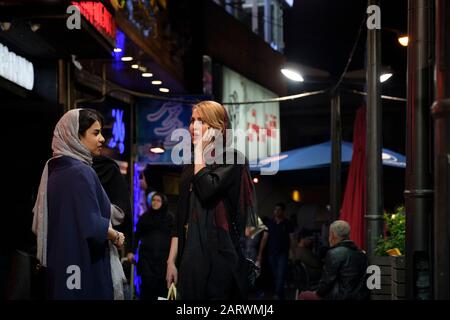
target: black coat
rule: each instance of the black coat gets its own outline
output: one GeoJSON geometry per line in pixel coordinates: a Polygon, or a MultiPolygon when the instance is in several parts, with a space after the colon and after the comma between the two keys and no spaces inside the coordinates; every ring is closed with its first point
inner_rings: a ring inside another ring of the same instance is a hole
{"type": "MultiPolygon", "coordinates": [[[[124,220],[122,224],[114,228],[121,232],[122,232],[126,235],[127,239],[131,239],[132,229],[132,217],[130,196],[127,183],[121,173],[118,165],[113,159],[103,156],[98,156],[93,158],[93,167],[111,203],[122,209],[125,214],[124,220]]],[[[131,244],[131,241],[127,241],[126,244],[131,244]]]]}
{"type": "Polygon", "coordinates": [[[366,273],[368,262],[366,254],[362,251],[350,240],[345,240],[328,250],[326,257],[322,276],[316,293],[321,297],[334,300],[365,300],[368,296],[368,291],[366,283],[367,275],[366,273]]]}
{"type": "Polygon", "coordinates": [[[194,175],[194,165],[185,166],[181,178],[179,203],[172,236],[178,237],[178,253],[177,264],[179,272],[177,288],[181,299],[226,299],[242,297],[243,293],[236,289],[240,286],[239,277],[239,248],[234,240],[243,235],[245,224],[240,219],[239,211],[241,182],[244,165],[233,165],[207,166],[194,175]],[[236,224],[232,224],[229,219],[233,220],[236,224]]]}
{"type": "Polygon", "coordinates": [[[141,216],[138,221],[133,245],[133,252],[136,252],[140,240],[139,253],[139,259],[137,265],[137,270],[138,274],[144,277],[148,277],[165,280],[168,253],[169,254],[171,238],[171,231],[173,227],[173,217],[171,213],[166,210],[157,210],[157,211],[150,209],[141,216]]]}

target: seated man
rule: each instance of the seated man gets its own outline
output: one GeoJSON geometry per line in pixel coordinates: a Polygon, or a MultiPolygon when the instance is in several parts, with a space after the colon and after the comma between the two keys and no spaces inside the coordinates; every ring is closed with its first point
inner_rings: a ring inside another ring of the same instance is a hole
{"type": "Polygon", "coordinates": [[[299,261],[303,263],[309,276],[310,285],[319,281],[321,277],[322,271],[322,263],[318,257],[313,253],[312,249],[313,245],[312,238],[312,234],[306,230],[301,230],[298,236],[298,241],[297,246],[295,250],[295,261],[299,261]]]}
{"type": "Polygon", "coordinates": [[[309,291],[302,292],[299,297],[300,300],[315,300],[319,299],[340,300],[363,300],[368,298],[368,290],[366,284],[366,271],[368,263],[366,254],[362,251],[349,239],[350,231],[350,227],[348,223],[341,220],[337,220],[330,225],[329,234],[329,241],[331,247],[327,253],[322,276],[317,290],[313,292],[309,291]]]}

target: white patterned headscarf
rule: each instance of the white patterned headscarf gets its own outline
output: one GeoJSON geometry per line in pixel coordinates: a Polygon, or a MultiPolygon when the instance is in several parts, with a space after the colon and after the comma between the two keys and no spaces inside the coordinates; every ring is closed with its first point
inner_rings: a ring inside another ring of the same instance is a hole
{"type": "Polygon", "coordinates": [[[32,229],[37,237],[37,257],[41,265],[47,266],[47,221],[48,217],[47,198],[48,166],[49,161],[60,156],[67,156],[81,161],[89,165],[92,165],[92,156],[90,152],[81,142],[78,134],[79,126],[79,111],[83,109],[73,109],[64,114],[58,122],[54,130],[52,142],[53,157],[47,161],[42,174],[36,201],[33,210],[34,215],[32,229]]]}

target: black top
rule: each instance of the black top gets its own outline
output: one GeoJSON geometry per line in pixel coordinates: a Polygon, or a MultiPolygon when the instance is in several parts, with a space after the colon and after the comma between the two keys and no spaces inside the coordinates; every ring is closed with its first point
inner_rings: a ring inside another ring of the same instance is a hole
{"type": "Polygon", "coordinates": [[[323,273],[317,292],[318,295],[325,298],[335,300],[361,300],[368,298],[368,290],[366,284],[367,275],[366,273],[368,262],[366,254],[362,251],[350,240],[344,240],[329,250],[326,255],[323,273]]]}
{"type": "Polygon", "coordinates": [[[239,296],[242,292],[232,291],[240,288],[240,249],[234,240],[244,234],[246,216],[240,212],[240,202],[241,183],[244,165],[235,164],[231,165],[208,165],[202,169],[194,176],[194,165],[186,165],[181,176],[180,195],[173,236],[178,237],[178,255],[177,260],[178,272],[178,294],[181,299],[226,299],[239,296]],[[233,225],[229,219],[235,222],[236,232],[233,225]],[[237,232],[238,236],[234,236],[237,232]]]}
{"type": "MultiPolygon", "coordinates": [[[[120,171],[120,168],[114,160],[108,157],[103,156],[93,157],[93,167],[111,203],[122,209],[125,214],[123,224],[113,227],[126,235],[127,239],[131,239],[132,227],[132,220],[130,194],[129,196],[128,186],[120,171]]],[[[131,243],[131,241],[127,241],[126,243],[131,243]]]]}
{"type": "Polygon", "coordinates": [[[286,254],[289,252],[290,244],[290,234],[294,232],[294,226],[289,220],[285,219],[278,223],[277,223],[272,219],[268,221],[267,225],[269,233],[268,242],[268,254],[272,256],[277,255],[286,254]]]}
{"type": "Polygon", "coordinates": [[[139,275],[156,277],[164,280],[166,273],[167,260],[170,249],[171,237],[171,231],[173,227],[173,215],[165,210],[158,210],[156,211],[151,209],[147,211],[140,217],[136,226],[136,231],[133,243],[133,250],[135,253],[140,241],[138,256],[137,270],[139,275]]]}

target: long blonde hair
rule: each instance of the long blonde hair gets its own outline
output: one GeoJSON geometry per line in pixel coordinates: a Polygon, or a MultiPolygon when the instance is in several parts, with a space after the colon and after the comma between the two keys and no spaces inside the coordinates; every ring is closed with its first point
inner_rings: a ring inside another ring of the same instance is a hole
{"type": "Polygon", "coordinates": [[[228,124],[228,117],[227,112],[224,106],[214,101],[203,101],[194,105],[192,110],[198,110],[202,119],[206,124],[215,129],[222,130],[220,131],[225,132],[228,124]]]}

